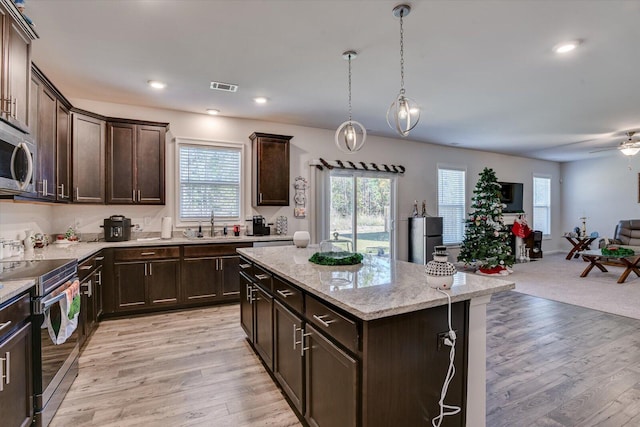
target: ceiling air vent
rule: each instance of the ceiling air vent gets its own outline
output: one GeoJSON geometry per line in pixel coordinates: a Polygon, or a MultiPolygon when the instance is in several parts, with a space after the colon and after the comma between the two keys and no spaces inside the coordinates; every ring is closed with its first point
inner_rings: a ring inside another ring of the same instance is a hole
{"type": "Polygon", "coordinates": [[[234,84],[219,82],[212,81],[210,85],[210,89],[215,90],[230,92],[236,92],[238,88],[238,85],[234,84]]]}

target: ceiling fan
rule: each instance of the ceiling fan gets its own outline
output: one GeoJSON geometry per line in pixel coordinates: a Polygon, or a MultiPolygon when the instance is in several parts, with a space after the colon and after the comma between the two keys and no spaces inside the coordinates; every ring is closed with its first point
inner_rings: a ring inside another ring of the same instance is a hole
{"type": "Polygon", "coordinates": [[[626,131],[627,139],[616,146],[601,149],[592,151],[589,153],[594,153],[616,149],[626,156],[632,156],[640,152],[640,140],[637,138],[633,138],[636,132],[634,131],[626,131]]]}

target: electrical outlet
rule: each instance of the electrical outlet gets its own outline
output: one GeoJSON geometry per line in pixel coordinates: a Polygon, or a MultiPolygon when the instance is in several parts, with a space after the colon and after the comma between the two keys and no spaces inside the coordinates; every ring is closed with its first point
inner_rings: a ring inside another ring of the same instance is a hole
{"type": "MultiPolygon", "coordinates": [[[[445,339],[450,337],[449,336],[449,332],[448,331],[446,332],[442,332],[437,334],[437,350],[440,351],[443,347],[448,348],[450,347],[445,344],[445,339]]],[[[457,330],[454,330],[454,331],[457,336],[457,330]]]]}
{"type": "Polygon", "coordinates": [[[144,216],[143,221],[145,226],[146,226],[150,225],[151,221],[151,217],[149,216],[144,216]]]}

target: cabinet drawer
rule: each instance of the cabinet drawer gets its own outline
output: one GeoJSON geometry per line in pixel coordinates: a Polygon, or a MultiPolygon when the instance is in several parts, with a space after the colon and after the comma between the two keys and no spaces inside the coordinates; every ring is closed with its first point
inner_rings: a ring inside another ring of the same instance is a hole
{"type": "Polygon", "coordinates": [[[256,283],[260,284],[263,288],[268,290],[271,292],[273,291],[272,278],[272,273],[262,268],[257,265],[253,265],[253,271],[252,280],[256,283]]]}
{"type": "Polygon", "coordinates": [[[153,247],[143,248],[121,249],[114,250],[114,261],[132,261],[156,259],[169,258],[179,258],[180,254],[180,248],[177,246],[169,246],[165,247],[153,247]]]}
{"type": "Polygon", "coordinates": [[[16,329],[16,327],[29,318],[31,309],[30,304],[30,295],[26,294],[4,308],[0,309],[0,341],[2,341],[11,331],[16,329]]]}
{"type": "Polygon", "coordinates": [[[78,276],[81,281],[89,275],[96,267],[96,255],[94,255],[85,260],[78,264],[78,276]]]}
{"type": "Polygon", "coordinates": [[[249,278],[253,278],[253,271],[254,273],[253,265],[250,261],[243,257],[240,257],[239,263],[239,267],[240,271],[246,274],[249,278]]]}
{"type": "Polygon", "coordinates": [[[303,313],[303,293],[299,289],[277,277],[273,277],[273,291],[276,298],[298,313],[303,313]]]}
{"type": "Polygon", "coordinates": [[[308,321],[315,325],[322,331],[332,337],[353,352],[358,352],[358,326],[356,322],[342,315],[318,300],[308,295],[307,294],[306,299],[305,315],[308,321]]]}
{"type": "Polygon", "coordinates": [[[241,244],[216,244],[194,245],[184,245],[184,257],[202,257],[215,256],[236,255],[236,248],[251,247],[252,243],[243,243],[241,244]]]}

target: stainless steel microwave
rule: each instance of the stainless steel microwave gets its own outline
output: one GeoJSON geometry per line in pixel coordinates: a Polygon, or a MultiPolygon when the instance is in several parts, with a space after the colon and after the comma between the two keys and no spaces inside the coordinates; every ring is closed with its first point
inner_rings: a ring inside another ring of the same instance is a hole
{"type": "Polygon", "coordinates": [[[20,132],[4,124],[0,125],[0,194],[17,194],[34,192],[34,171],[36,164],[36,145],[20,132]]]}

